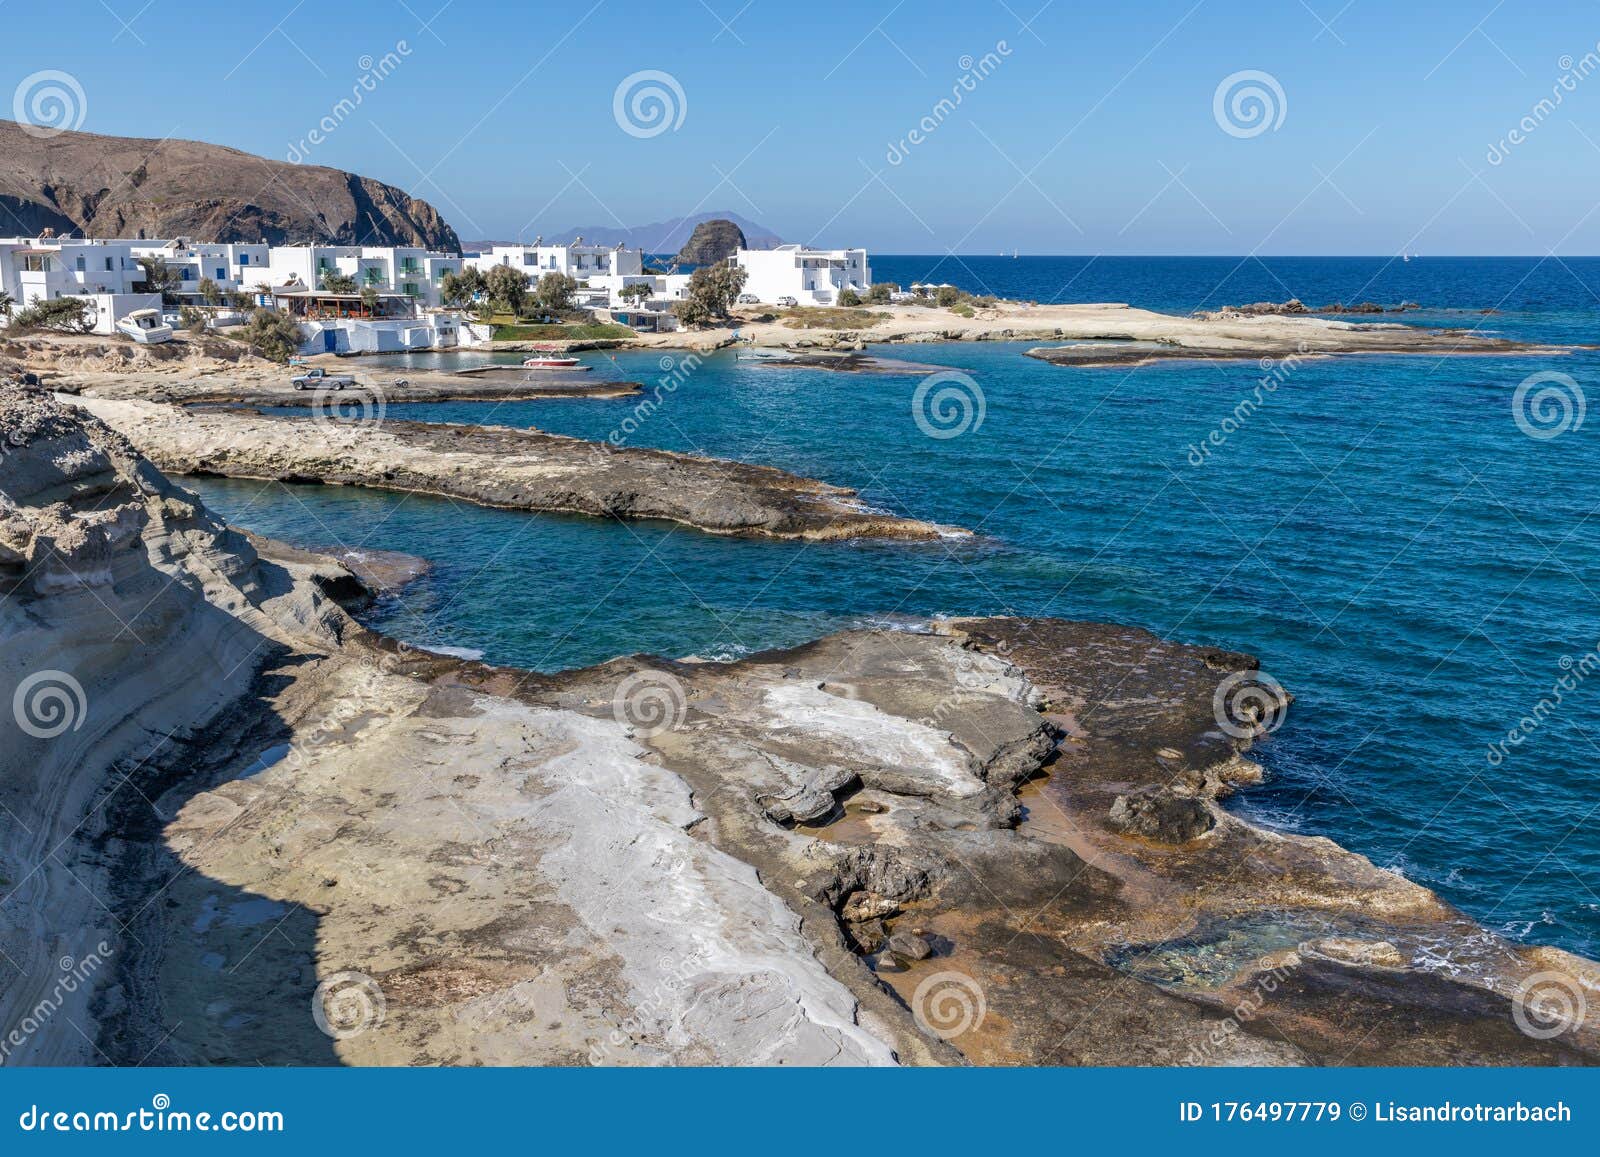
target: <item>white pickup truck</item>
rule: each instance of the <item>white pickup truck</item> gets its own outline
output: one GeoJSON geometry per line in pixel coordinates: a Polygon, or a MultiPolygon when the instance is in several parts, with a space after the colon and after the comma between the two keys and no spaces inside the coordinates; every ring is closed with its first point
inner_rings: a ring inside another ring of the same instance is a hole
{"type": "Polygon", "coordinates": [[[319,389],[341,390],[356,383],[354,377],[347,375],[329,375],[323,367],[315,367],[294,377],[290,381],[296,390],[319,389]]]}

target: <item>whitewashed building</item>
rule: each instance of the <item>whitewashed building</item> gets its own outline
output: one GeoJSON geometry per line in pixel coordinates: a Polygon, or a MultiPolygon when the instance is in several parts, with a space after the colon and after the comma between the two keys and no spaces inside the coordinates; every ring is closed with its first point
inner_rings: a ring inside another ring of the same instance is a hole
{"type": "Polygon", "coordinates": [[[419,308],[438,308],[442,303],[440,290],[446,272],[460,272],[466,262],[461,256],[411,247],[329,246],[271,247],[264,281],[275,289],[296,284],[309,290],[321,289],[326,275],[333,272],[354,278],[358,290],[370,287],[385,295],[399,295],[408,298],[419,308]]]}
{"type": "Polygon", "coordinates": [[[129,241],[135,257],[158,258],[176,274],[179,280],[178,297],[195,304],[201,304],[200,282],[210,279],[223,292],[250,291],[258,284],[266,281],[270,247],[262,243],[196,243],[182,237],[167,241],[129,241]]]}
{"type": "Polygon", "coordinates": [[[641,250],[584,243],[581,236],[569,244],[545,244],[541,238],[530,245],[493,246],[488,252],[469,255],[467,261],[487,274],[494,266],[509,266],[524,271],[533,281],[550,272],[559,272],[580,281],[643,275],[643,255],[641,250]]]}
{"type": "MultiPolygon", "coordinates": [[[[112,334],[116,321],[136,310],[151,307],[152,297],[138,291],[145,275],[132,242],[50,237],[0,238],[0,290],[11,296],[14,310],[21,310],[37,302],[69,296],[86,298],[95,333],[112,334]]],[[[0,326],[8,320],[0,315],[0,326]]]]}
{"type": "Polygon", "coordinates": [[[871,287],[871,274],[866,249],[819,250],[788,243],[771,250],[738,250],[730,260],[748,273],[743,293],[752,295],[764,303],[774,303],[791,296],[800,305],[832,305],[845,288],[863,294],[871,287]]]}

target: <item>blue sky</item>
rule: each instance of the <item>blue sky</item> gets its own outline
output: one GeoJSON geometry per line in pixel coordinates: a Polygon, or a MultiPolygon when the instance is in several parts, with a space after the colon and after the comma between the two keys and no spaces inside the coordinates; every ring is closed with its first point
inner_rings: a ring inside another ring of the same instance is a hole
{"type": "Polygon", "coordinates": [[[68,72],[82,86],[82,129],[112,134],[203,139],[282,159],[292,155],[385,179],[435,203],[465,239],[515,237],[587,223],[638,224],[697,210],[732,209],[792,240],[902,252],[1381,254],[1600,254],[1600,72],[1571,79],[1600,39],[1600,3],[1381,3],[1376,0],[1184,1],[1117,5],[1015,0],[808,2],[689,0],[653,7],[615,0],[541,4],[431,0],[215,5],[149,0],[0,1],[9,50],[0,69],[0,105],[42,69],[68,72]],[[669,126],[618,123],[613,100],[625,78],[651,72],[675,109],[669,126]],[[1223,80],[1248,71],[1273,107],[1270,124],[1230,119],[1223,80]],[[334,109],[388,53],[395,62],[352,111],[334,109]],[[1501,144],[1526,117],[1535,125],[1518,144],[1501,144]],[[935,109],[968,76],[959,106],[935,109]],[[328,117],[336,126],[316,145],[307,136],[328,117]],[[1567,75],[1560,105],[1536,113],[1567,75]],[[923,117],[936,127],[906,148],[923,117]]]}

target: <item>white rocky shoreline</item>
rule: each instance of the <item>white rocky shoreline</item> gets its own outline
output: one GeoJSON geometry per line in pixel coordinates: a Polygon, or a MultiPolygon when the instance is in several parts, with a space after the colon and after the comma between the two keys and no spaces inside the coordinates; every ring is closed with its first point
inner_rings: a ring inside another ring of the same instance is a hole
{"type": "Polygon", "coordinates": [[[62,958],[102,960],[6,1057],[7,1063],[298,1064],[1573,1064],[1600,1058],[1600,1026],[1582,1017],[1546,1035],[1520,1030],[1535,985],[1600,986],[1598,966],[1560,951],[1501,942],[1434,895],[1324,840],[1262,832],[1219,807],[1217,798],[1260,775],[1242,752],[1288,705],[1253,678],[1250,657],[1169,643],[1127,628],[1049,620],[988,619],[929,624],[919,631],[856,631],[723,665],[635,657],[557,675],[535,675],[422,652],[364,630],[329,596],[350,578],[339,562],[249,539],[221,522],[99,420],[41,391],[0,388],[0,693],[23,712],[0,752],[0,947],[20,968],[0,992],[0,1024],[16,1024],[56,998],[62,958]],[[1127,956],[1266,917],[1304,930],[1295,949],[1245,947],[1224,981],[1152,982],[1127,956]],[[1230,733],[1218,730],[1213,694],[1221,684],[1249,690],[1230,733]],[[1475,962],[1458,976],[1427,966],[1422,947],[1475,962]]]}

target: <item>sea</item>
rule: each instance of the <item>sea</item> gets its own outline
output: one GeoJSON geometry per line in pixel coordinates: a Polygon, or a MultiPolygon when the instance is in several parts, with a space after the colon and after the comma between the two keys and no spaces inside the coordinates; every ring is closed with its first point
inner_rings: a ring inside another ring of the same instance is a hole
{"type": "MultiPolygon", "coordinates": [[[[300,544],[407,551],[434,564],[422,581],[369,613],[370,625],[414,643],[547,672],[634,652],[727,659],[860,625],[896,626],[939,615],[1047,615],[1136,625],[1174,639],[1250,652],[1296,699],[1285,724],[1255,748],[1269,778],[1228,802],[1243,817],[1281,831],[1328,837],[1436,891],[1503,936],[1600,957],[1600,418],[1600,349],[1508,357],[1379,357],[1064,369],[1022,356],[1031,343],[984,342],[885,347],[871,351],[943,368],[941,377],[860,375],[751,363],[725,351],[691,364],[663,352],[586,353],[593,375],[643,381],[663,400],[641,420],[636,399],[388,405],[385,418],[501,424],[763,463],[855,488],[871,507],[971,529],[974,537],[921,544],[807,544],[715,537],[677,526],[530,514],[357,489],[193,478],[186,483],[235,523],[300,544]]],[[[1415,303],[1404,322],[1574,347],[1600,339],[1600,259],[877,256],[875,280],[950,283],[970,292],[1040,302],[1111,301],[1181,313],[1252,301],[1415,303]]],[[[462,365],[485,354],[403,356],[390,366],[462,365]]]]}

